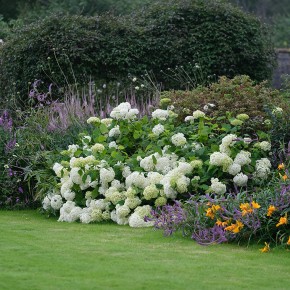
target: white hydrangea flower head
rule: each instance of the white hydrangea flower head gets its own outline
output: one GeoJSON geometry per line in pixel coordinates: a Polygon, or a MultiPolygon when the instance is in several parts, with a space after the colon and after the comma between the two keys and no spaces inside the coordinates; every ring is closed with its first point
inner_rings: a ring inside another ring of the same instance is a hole
{"type": "Polygon", "coordinates": [[[80,170],[82,170],[78,167],[75,167],[71,169],[70,174],[70,178],[73,183],[78,184],[80,185],[82,182],[82,177],[79,173],[80,170]]]}
{"type": "Polygon", "coordinates": [[[201,169],[203,165],[203,161],[199,159],[195,159],[197,160],[192,160],[190,163],[194,171],[195,168],[196,169],[201,169]]]}
{"type": "Polygon", "coordinates": [[[237,139],[237,135],[233,134],[229,134],[227,135],[222,139],[222,143],[223,145],[229,147],[227,146],[231,146],[237,142],[233,140],[237,139]]]}
{"type": "Polygon", "coordinates": [[[195,118],[192,116],[186,116],[184,120],[186,122],[190,122],[190,123],[194,122],[195,118]]]}
{"type": "Polygon", "coordinates": [[[63,205],[62,196],[60,195],[55,195],[51,197],[50,203],[51,207],[55,210],[59,210],[62,206],[63,205]]]}
{"type": "Polygon", "coordinates": [[[154,203],[155,207],[160,207],[166,205],[167,201],[167,198],[163,196],[161,196],[157,198],[154,203]]]}
{"type": "Polygon", "coordinates": [[[158,136],[163,133],[165,129],[163,125],[162,124],[158,124],[153,127],[152,131],[154,135],[158,136]]]}
{"type": "Polygon", "coordinates": [[[241,165],[237,163],[232,163],[228,168],[228,173],[234,176],[238,174],[239,172],[240,174],[241,169],[241,165]]]}
{"type": "Polygon", "coordinates": [[[232,160],[227,154],[219,152],[215,152],[210,155],[210,159],[209,164],[211,165],[220,166],[224,166],[224,164],[229,164],[229,166],[232,162],[232,160]]]}
{"type": "Polygon", "coordinates": [[[92,219],[91,213],[92,211],[86,208],[84,208],[82,212],[81,214],[80,212],[80,219],[81,223],[90,224],[88,223],[93,222],[93,217],[92,219]]]}
{"type": "Polygon", "coordinates": [[[154,224],[154,222],[153,221],[149,221],[145,222],[144,217],[141,217],[138,212],[134,212],[129,218],[128,223],[129,221],[129,226],[134,228],[149,227],[153,226],[154,224]]]}
{"type": "Polygon", "coordinates": [[[131,211],[131,209],[126,205],[122,205],[122,206],[118,204],[116,206],[116,213],[117,217],[122,218],[127,217],[128,215],[131,211]]]}
{"type": "Polygon", "coordinates": [[[87,123],[90,124],[98,124],[102,121],[97,117],[91,117],[87,119],[87,123]]]}
{"type": "Polygon", "coordinates": [[[219,195],[221,195],[225,193],[226,193],[226,185],[221,182],[220,182],[218,178],[211,178],[211,185],[210,187],[211,191],[219,195]]]}
{"type": "Polygon", "coordinates": [[[128,206],[130,209],[134,209],[142,203],[141,199],[138,197],[127,197],[125,201],[124,205],[128,206]]]}
{"type": "Polygon", "coordinates": [[[105,119],[101,119],[101,123],[106,125],[108,127],[112,124],[113,120],[112,118],[103,118],[105,119]]]}
{"type": "Polygon", "coordinates": [[[159,184],[161,180],[163,177],[163,175],[157,172],[149,172],[147,176],[147,180],[149,184],[159,184]]]}
{"type": "Polygon", "coordinates": [[[69,178],[70,179],[66,179],[66,181],[62,182],[61,189],[60,191],[62,196],[63,196],[65,192],[70,190],[73,186],[74,185],[73,181],[69,178]]]}
{"type": "Polygon", "coordinates": [[[75,192],[71,191],[72,190],[68,190],[66,191],[61,195],[68,201],[73,201],[75,197],[75,192]]]}
{"type": "Polygon", "coordinates": [[[195,110],[197,111],[194,111],[192,115],[194,119],[197,119],[205,117],[205,113],[199,110],[195,110]]]}
{"type": "Polygon", "coordinates": [[[101,168],[100,171],[100,181],[103,183],[108,183],[114,180],[115,176],[115,172],[114,172],[113,168],[109,167],[111,168],[105,169],[107,168],[101,168]]]}
{"type": "Polygon", "coordinates": [[[241,187],[242,186],[246,186],[248,181],[248,176],[242,173],[240,173],[236,175],[233,179],[233,181],[236,185],[241,187]]]}
{"type": "Polygon", "coordinates": [[[122,175],[125,179],[126,178],[132,173],[130,167],[128,166],[124,166],[123,170],[122,171],[122,175]]]}
{"type": "Polygon", "coordinates": [[[113,148],[118,149],[118,146],[116,142],[115,141],[111,141],[108,146],[110,147],[108,148],[113,148]]]}
{"type": "Polygon", "coordinates": [[[185,145],[187,141],[186,138],[185,138],[183,133],[176,133],[178,134],[174,134],[171,138],[171,142],[176,146],[179,147],[185,145]]]}
{"type": "Polygon", "coordinates": [[[125,182],[127,190],[130,187],[135,186],[139,188],[145,188],[148,184],[148,182],[146,178],[143,173],[135,171],[135,172],[132,173],[127,177],[125,182]]]}
{"type": "Polygon", "coordinates": [[[137,192],[133,187],[129,187],[125,193],[123,194],[128,198],[135,198],[136,194],[137,196],[137,192]]]}
{"type": "Polygon", "coordinates": [[[53,166],[53,170],[57,176],[58,177],[60,178],[61,177],[61,173],[64,168],[60,163],[55,163],[53,166]]]}
{"type": "Polygon", "coordinates": [[[234,163],[240,164],[241,166],[245,165],[249,165],[251,162],[251,153],[247,151],[241,150],[236,156],[234,160],[234,163]]]}
{"type": "Polygon", "coordinates": [[[153,119],[158,119],[162,121],[165,121],[169,116],[169,112],[168,110],[156,109],[156,110],[151,113],[153,114],[151,114],[153,119]]]}
{"type": "Polygon", "coordinates": [[[117,120],[122,119],[132,120],[132,119],[136,118],[137,114],[139,114],[139,113],[138,109],[132,109],[130,103],[126,102],[119,104],[118,106],[114,108],[110,114],[110,117],[117,120]]]}
{"type": "Polygon", "coordinates": [[[159,194],[159,191],[155,184],[151,184],[147,186],[146,186],[143,192],[143,195],[146,200],[149,200],[157,198],[159,194]]]}
{"type": "Polygon", "coordinates": [[[51,205],[51,201],[49,197],[47,196],[43,199],[42,204],[42,206],[44,210],[46,210],[50,209],[51,205]]]}
{"type": "Polygon", "coordinates": [[[187,177],[183,175],[182,177],[181,175],[181,177],[177,179],[176,184],[176,188],[179,193],[183,193],[187,192],[189,184],[190,184],[190,179],[187,177]]]}
{"type": "Polygon", "coordinates": [[[142,167],[145,171],[150,172],[148,171],[153,171],[155,167],[153,159],[153,156],[151,155],[149,156],[148,156],[144,158],[140,161],[140,167],[142,167]]]}
{"type": "Polygon", "coordinates": [[[75,152],[79,149],[79,145],[71,144],[73,145],[69,145],[68,148],[68,152],[70,157],[73,157],[75,152]]]}
{"type": "Polygon", "coordinates": [[[116,126],[109,131],[109,137],[116,138],[121,134],[119,127],[119,125],[116,126]]]}
{"type": "Polygon", "coordinates": [[[99,143],[95,143],[97,144],[94,144],[91,148],[93,154],[95,154],[103,152],[105,149],[104,145],[99,143]]]}
{"type": "Polygon", "coordinates": [[[260,148],[264,151],[270,151],[271,149],[271,143],[270,143],[266,141],[263,141],[259,143],[259,148],[260,148]]]}
{"type": "Polygon", "coordinates": [[[220,144],[219,147],[219,151],[222,153],[224,153],[229,156],[231,155],[231,151],[230,147],[223,144],[220,144]]]}

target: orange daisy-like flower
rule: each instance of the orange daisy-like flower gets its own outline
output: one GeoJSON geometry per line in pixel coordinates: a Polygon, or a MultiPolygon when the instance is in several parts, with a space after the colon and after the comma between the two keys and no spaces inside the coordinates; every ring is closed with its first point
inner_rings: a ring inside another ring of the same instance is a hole
{"type": "Polygon", "coordinates": [[[284,217],[280,217],[279,222],[280,223],[276,224],[276,227],[279,227],[280,226],[288,223],[287,214],[287,212],[284,217]]]}
{"type": "Polygon", "coordinates": [[[231,225],[225,228],[226,231],[230,231],[234,233],[239,233],[242,228],[244,227],[243,223],[238,220],[235,224],[232,223],[231,225]]]}
{"type": "Polygon", "coordinates": [[[290,235],[287,242],[287,245],[290,245],[290,235]]]}
{"type": "Polygon", "coordinates": [[[264,248],[263,248],[259,250],[263,253],[269,252],[270,251],[270,247],[268,242],[267,244],[265,241],[265,245],[264,248]]]}
{"type": "Polygon", "coordinates": [[[272,216],[273,212],[277,210],[277,208],[273,205],[271,205],[268,207],[267,216],[271,217],[269,216],[272,216]]]}
{"type": "Polygon", "coordinates": [[[285,167],[284,163],[282,163],[278,165],[278,170],[282,170],[286,168],[285,167]]]}

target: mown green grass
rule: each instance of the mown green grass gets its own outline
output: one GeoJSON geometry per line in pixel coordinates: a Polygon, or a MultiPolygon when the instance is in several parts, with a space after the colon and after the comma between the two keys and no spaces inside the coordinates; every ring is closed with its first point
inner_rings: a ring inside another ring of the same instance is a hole
{"type": "Polygon", "coordinates": [[[223,244],[206,247],[201,246],[189,239],[180,236],[164,237],[161,231],[155,231],[151,228],[143,229],[133,229],[126,226],[120,226],[113,224],[95,224],[87,225],[76,223],[71,224],[58,222],[54,219],[47,219],[35,211],[0,211],[0,289],[25,289],[34,290],[51,289],[55,290],[68,289],[122,289],[126,290],[135,289],[246,289],[289,289],[290,275],[290,252],[283,249],[275,249],[268,253],[264,254],[259,251],[260,246],[255,245],[247,248],[236,245],[223,244]]]}

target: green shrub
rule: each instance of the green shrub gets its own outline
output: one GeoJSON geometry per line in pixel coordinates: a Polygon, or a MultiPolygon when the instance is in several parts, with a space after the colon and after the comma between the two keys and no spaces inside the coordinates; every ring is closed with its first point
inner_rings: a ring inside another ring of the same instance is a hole
{"type": "Polygon", "coordinates": [[[220,77],[218,82],[207,86],[200,86],[190,91],[166,91],[161,94],[161,98],[169,98],[176,111],[179,115],[180,120],[184,120],[184,117],[193,111],[199,109],[203,110],[206,109],[211,116],[220,116],[226,114],[226,112],[231,112],[233,116],[238,114],[247,113],[251,118],[266,117],[267,115],[264,108],[265,105],[272,105],[284,108],[287,112],[288,105],[279,94],[279,91],[268,88],[266,82],[262,82],[257,84],[247,76],[243,75],[241,76],[237,76],[232,79],[225,77],[220,77]]]}
{"type": "Polygon", "coordinates": [[[177,88],[181,85],[166,74],[167,69],[182,65],[190,78],[196,73],[196,62],[200,66],[205,77],[213,75],[224,75],[232,77],[237,74],[248,74],[255,80],[264,80],[270,76],[274,60],[274,53],[265,27],[255,18],[221,1],[215,0],[202,1],[198,0],[190,1],[185,0],[176,2],[170,1],[160,1],[146,9],[124,17],[107,14],[96,18],[77,16],[52,15],[16,31],[10,36],[0,50],[1,69],[0,76],[0,95],[2,99],[18,93],[24,99],[29,89],[28,83],[40,78],[47,87],[51,83],[55,83],[60,88],[70,83],[85,83],[89,78],[110,80],[126,78],[128,73],[132,75],[143,75],[145,70],[152,71],[158,81],[162,81],[165,87],[177,88]]]}

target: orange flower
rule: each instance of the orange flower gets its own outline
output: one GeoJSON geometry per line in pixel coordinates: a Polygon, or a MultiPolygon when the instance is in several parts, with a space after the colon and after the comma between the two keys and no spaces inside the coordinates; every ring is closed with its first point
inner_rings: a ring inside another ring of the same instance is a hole
{"type": "Polygon", "coordinates": [[[221,210],[221,207],[218,205],[212,205],[212,207],[207,209],[206,212],[206,216],[212,219],[214,219],[216,211],[221,210]]]}
{"type": "Polygon", "coordinates": [[[213,211],[212,208],[208,208],[206,211],[206,216],[212,219],[214,219],[215,216],[213,211]]]}
{"type": "Polygon", "coordinates": [[[269,252],[270,251],[270,247],[268,243],[265,242],[265,244],[264,248],[263,248],[259,250],[263,253],[269,252]]]}
{"type": "Polygon", "coordinates": [[[244,216],[249,213],[252,213],[253,211],[253,209],[251,207],[249,203],[242,203],[241,205],[240,203],[240,208],[242,211],[242,216],[244,216]]]}
{"type": "Polygon", "coordinates": [[[288,177],[285,173],[282,177],[283,181],[287,181],[285,180],[289,178],[288,177]]]}
{"type": "Polygon", "coordinates": [[[253,201],[252,202],[251,204],[254,209],[257,209],[261,207],[259,204],[253,201]]]}
{"type": "Polygon", "coordinates": [[[226,231],[230,231],[234,233],[236,233],[240,232],[240,231],[243,227],[244,226],[243,223],[238,220],[235,225],[234,223],[233,225],[233,223],[229,226],[225,228],[226,231]]]}
{"type": "Polygon", "coordinates": [[[290,245],[290,235],[287,242],[287,245],[290,245]]]}
{"type": "Polygon", "coordinates": [[[271,205],[268,207],[267,216],[271,217],[269,216],[272,216],[273,212],[277,210],[277,208],[275,206],[271,205]]]}
{"type": "Polygon", "coordinates": [[[284,163],[282,163],[278,165],[278,170],[282,170],[286,168],[285,167],[284,163]]]}
{"type": "Polygon", "coordinates": [[[216,225],[223,227],[226,227],[228,223],[227,221],[222,222],[219,218],[216,222],[216,225]]]}
{"type": "Polygon", "coordinates": [[[287,212],[284,217],[280,217],[279,222],[280,223],[276,224],[276,227],[278,227],[284,224],[287,224],[288,223],[287,216],[287,212]]]}

